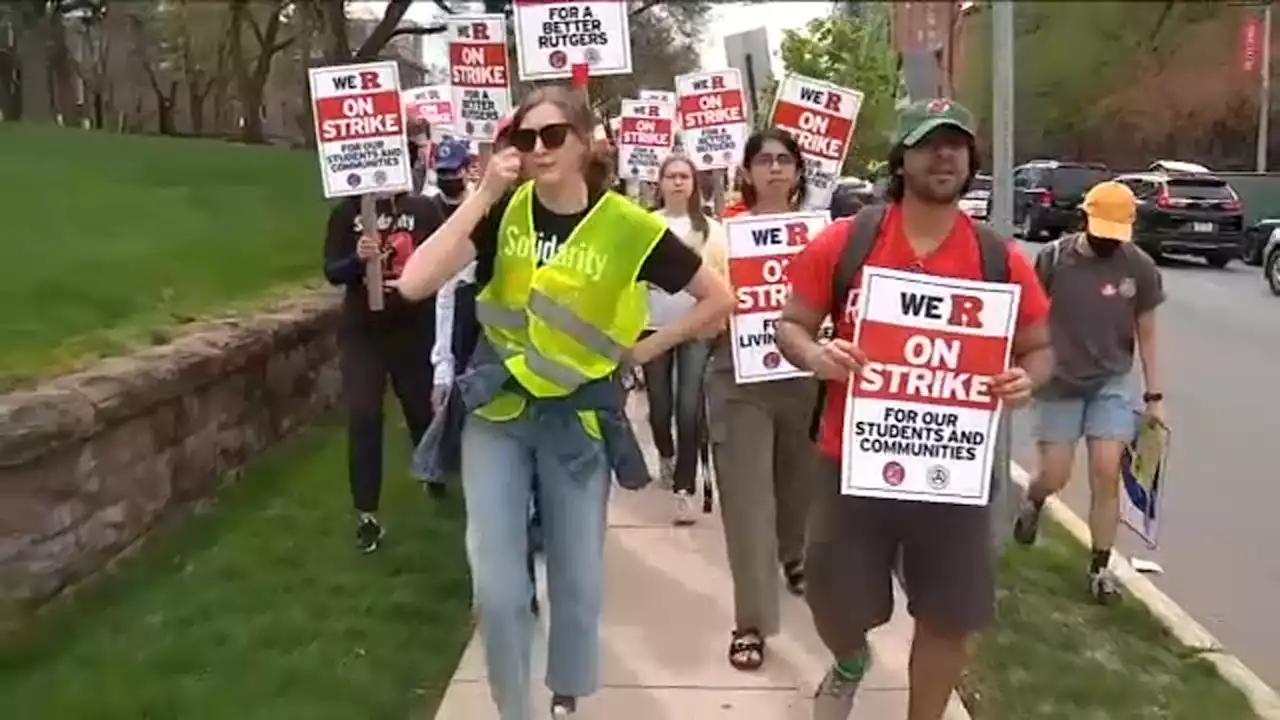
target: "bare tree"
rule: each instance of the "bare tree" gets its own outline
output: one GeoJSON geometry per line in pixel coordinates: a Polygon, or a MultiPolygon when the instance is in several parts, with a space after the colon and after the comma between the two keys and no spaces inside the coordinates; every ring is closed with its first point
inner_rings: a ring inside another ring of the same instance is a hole
{"type": "Polygon", "coordinates": [[[177,134],[174,112],[179,83],[173,45],[164,34],[161,27],[163,9],[155,7],[137,9],[127,15],[133,42],[133,54],[135,61],[145,74],[154,98],[157,115],[157,129],[160,134],[167,135],[177,134]]]}
{"type": "Polygon", "coordinates": [[[265,141],[263,122],[264,90],[269,79],[274,58],[297,40],[297,35],[285,36],[285,18],[297,10],[289,0],[268,0],[261,2],[246,0],[230,0],[231,21],[229,47],[243,120],[243,138],[246,142],[261,143],[265,141]],[[245,34],[251,35],[251,43],[245,43],[245,34]],[[246,48],[246,44],[252,45],[253,49],[246,48]]]}
{"type": "Polygon", "coordinates": [[[181,73],[187,101],[191,133],[199,135],[205,131],[205,108],[207,100],[217,85],[225,83],[229,80],[231,19],[226,5],[222,3],[196,2],[189,0],[176,0],[167,15],[165,25],[167,34],[175,44],[176,61],[181,73]]]}

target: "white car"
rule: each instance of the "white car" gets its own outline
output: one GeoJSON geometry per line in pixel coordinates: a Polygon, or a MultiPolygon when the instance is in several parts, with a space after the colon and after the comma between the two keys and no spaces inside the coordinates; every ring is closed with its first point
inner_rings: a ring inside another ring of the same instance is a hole
{"type": "Polygon", "coordinates": [[[968,191],[959,201],[959,209],[970,217],[980,220],[986,220],[989,215],[991,185],[992,181],[990,176],[979,174],[974,177],[968,191]]]}
{"type": "Polygon", "coordinates": [[[1269,239],[1264,248],[1261,255],[1262,261],[1263,275],[1271,291],[1275,295],[1280,296],[1280,228],[1276,228],[1271,233],[1269,239]]]}

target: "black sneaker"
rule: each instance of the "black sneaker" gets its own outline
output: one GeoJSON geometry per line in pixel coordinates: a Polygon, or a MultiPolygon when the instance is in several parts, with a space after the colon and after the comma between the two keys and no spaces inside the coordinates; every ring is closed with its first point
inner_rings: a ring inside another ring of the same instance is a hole
{"type": "Polygon", "coordinates": [[[356,533],[357,547],[364,553],[370,553],[378,549],[380,541],[384,535],[384,531],[376,519],[369,517],[361,520],[357,528],[356,533]]]}
{"type": "Polygon", "coordinates": [[[1038,535],[1038,527],[1042,508],[1029,500],[1025,500],[1015,522],[1013,533],[1014,538],[1020,545],[1029,546],[1034,544],[1038,535]]]}

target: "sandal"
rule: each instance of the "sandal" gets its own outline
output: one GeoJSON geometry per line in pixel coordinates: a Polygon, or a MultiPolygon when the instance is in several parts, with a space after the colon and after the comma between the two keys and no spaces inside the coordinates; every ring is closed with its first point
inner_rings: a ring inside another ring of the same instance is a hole
{"type": "Polygon", "coordinates": [[[764,661],[765,642],[757,630],[751,629],[733,630],[732,639],[728,651],[728,658],[731,666],[741,671],[753,671],[759,669],[764,661]]]}
{"type": "Polygon", "coordinates": [[[806,587],[806,579],[802,561],[791,561],[783,565],[783,573],[785,578],[787,590],[792,594],[799,597],[804,595],[806,587]]]}

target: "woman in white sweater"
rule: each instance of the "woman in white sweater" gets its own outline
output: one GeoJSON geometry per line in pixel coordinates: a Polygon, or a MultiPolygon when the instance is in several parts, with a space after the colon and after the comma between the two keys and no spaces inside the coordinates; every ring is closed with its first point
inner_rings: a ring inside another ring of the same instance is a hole
{"type": "MultiPolygon", "coordinates": [[[[675,524],[691,524],[696,516],[695,500],[699,454],[705,449],[705,399],[702,383],[710,346],[706,340],[691,340],[673,348],[643,366],[649,409],[649,424],[660,459],[660,480],[675,491],[675,524]],[[673,417],[675,422],[675,436],[673,442],[672,429],[673,417]]],[[[705,214],[693,164],[683,155],[672,155],[661,166],[655,213],[664,219],[671,230],[692,248],[700,252],[710,239],[723,243],[723,229],[715,220],[705,214]]],[[[649,292],[650,331],[682,316],[694,303],[693,297],[683,292],[672,295],[652,286],[649,292]]]]}

